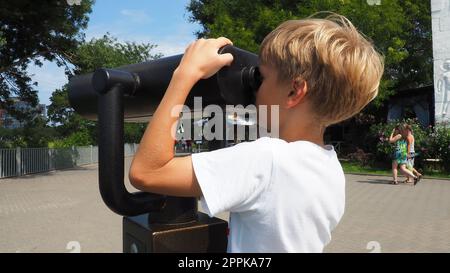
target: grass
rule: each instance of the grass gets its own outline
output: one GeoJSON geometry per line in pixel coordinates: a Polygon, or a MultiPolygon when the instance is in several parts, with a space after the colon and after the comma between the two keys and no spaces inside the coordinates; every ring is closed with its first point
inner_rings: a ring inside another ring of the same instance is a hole
{"type": "MultiPolygon", "coordinates": [[[[363,174],[380,175],[387,175],[391,177],[392,173],[390,169],[384,169],[368,166],[361,166],[360,164],[352,162],[347,162],[341,161],[341,164],[345,173],[363,174]]],[[[450,179],[450,174],[444,173],[437,171],[428,171],[424,173],[424,174],[426,178],[435,178],[440,179],[444,178],[445,179],[450,179]]]]}

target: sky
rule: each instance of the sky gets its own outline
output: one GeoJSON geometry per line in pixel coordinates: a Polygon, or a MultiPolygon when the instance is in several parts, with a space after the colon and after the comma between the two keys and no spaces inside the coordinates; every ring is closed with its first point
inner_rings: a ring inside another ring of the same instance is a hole
{"type": "MultiPolygon", "coordinates": [[[[122,0],[97,0],[91,12],[88,27],[84,32],[87,40],[94,38],[99,38],[108,32],[122,42],[128,41],[132,42],[157,44],[158,48],[154,49],[153,53],[161,53],[165,56],[169,56],[183,53],[186,46],[196,38],[194,33],[202,28],[199,24],[189,22],[189,14],[186,9],[189,0],[130,0],[126,1],[122,0]]],[[[43,67],[32,66],[28,69],[29,73],[33,75],[32,79],[38,83],[37,89],[40,103],[49,105],[52,92],[61,87],[68,82],[63,67],[59,68],[56,64],[45,61],[43,67]]]]}

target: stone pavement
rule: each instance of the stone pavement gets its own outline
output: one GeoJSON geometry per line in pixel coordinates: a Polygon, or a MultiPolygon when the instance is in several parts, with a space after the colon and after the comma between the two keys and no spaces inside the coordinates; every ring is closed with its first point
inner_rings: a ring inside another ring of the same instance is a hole
{"type": "Polygon", "coordinates": [[[375,176],[346,175],[347,180],[346,197],[346,211],[342,220],[334,232],[332,242],[326,247],[325,252],[370,252],[374,251],[389,252],[450,252],[450,180],[422,179],[416,187],[404,184],[394,185],[389,184],[391,177],[375,176]]]}
{"type": "MultiPolygon", "coordinates": [[[[98,189],[97,164],[73,169],[9,179],[0,179],[0,252],[67,252],[80,250],[82,252],[122,252],[122,228],[121,217],[113,213],[103,204],[98,189]]],[[[450,181],[425,179],[415,187],[407,185],[387,185],[390,177],[347,175],[347,199],[346,212],[343,219],[333,234],[333,239],[326,248],[325,252],[450,252],[450,181]]],[[[132,160],[126,159],[126,170],[132,160]]],[[[221,218],[228,217],[224,213],[221,218]]]]}

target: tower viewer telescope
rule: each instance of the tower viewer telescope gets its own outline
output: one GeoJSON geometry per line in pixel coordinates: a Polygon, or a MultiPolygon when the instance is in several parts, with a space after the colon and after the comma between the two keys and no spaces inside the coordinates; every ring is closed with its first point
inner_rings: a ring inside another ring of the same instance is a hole
{"type": "MultiPolygon", "coordinates": [[[[92,73],[73,77],[69,83],[69,102],[78,114],[90,120],[98,120],[99,172],[99,185],[102,198],[106,205],[115,213],[125,216],[123,220],[123,252],[185,252],[226,251],[227,237],[227,223],[220,219],[208,217],[204,214],[198,212],[197,199],[166,196],[142,192],[128,193],[124,183],[124,121],[139,122],[148,121],[162,99],[171,79],[173,73],[181,61],[183,54],[112,69],[101,68],[92,73]]],[[[254,102],[255,94],[261,84],[257,55],[229,45],[219,49],[219,54],[231,53],[234,59],[231,65],[223,68],[209,79],[201,80],[194,86],[185,103],[191,110],[194,103],[194,97],[201,97],[204,105],[215,104],[220,106],[241,104],[245,106],[254,102]]]]}

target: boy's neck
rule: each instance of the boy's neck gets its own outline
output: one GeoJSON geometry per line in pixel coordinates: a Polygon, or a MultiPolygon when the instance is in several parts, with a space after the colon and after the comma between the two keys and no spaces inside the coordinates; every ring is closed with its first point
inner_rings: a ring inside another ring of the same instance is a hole
{"type": "Polygon", "coordinates": [[[322,147],[325,147],[324,140],[324,134],[326,127],[320,126],[316,123],[312,122],[307,122],[307,118],[303,121],[299,121],[298,119],[294,120],[295,119],[288,119],[283,125],[280,129],[280,138],[287,142],[302,141],[308,141],[316,144],[322,147]]]}

